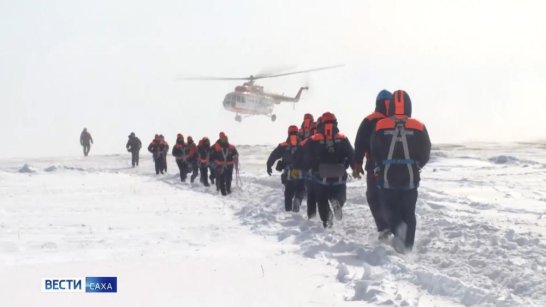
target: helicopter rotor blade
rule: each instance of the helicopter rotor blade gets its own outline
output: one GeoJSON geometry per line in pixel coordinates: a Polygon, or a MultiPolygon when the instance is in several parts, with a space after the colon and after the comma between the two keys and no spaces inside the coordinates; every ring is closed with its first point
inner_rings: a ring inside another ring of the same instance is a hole
{"type": "Polygon", "coordinates": [[[256,75],[261,76],[278,74],[297,69],[298,68],[292,65],[285,65],[283,66],[279,65],[275,65],[277,66],[273,66],[265,67],[259,70],[256,75]]]}
{"type": "Polygon", "coordinates": [[[180,76],[175,79],[180,80],[219,80],[217,81],[226,80],[251,80],[253,79],[251,75],[251,77],[214,77],[210,76],[194,77],[190,77],[180,76]]]}
{"type": "Polygon", "coordinates": [[[332,69],[345,66],[342,64],[338,65],[337,65],[322,67],[304,70],[292,72],[277,74],[270,75],[266,74],[259,74],[254,76],[253,78],[254,80],[258,79],[269,78],[284,76],[296,74],[298,74],[310,72],[323,70],[332,69]]]}
{"type": "Polygon", "coordinates": [[[283,73],[275,74],[263,74],[251,75],[248,77],[225,77],[203,76],[179,76],[175,78],[178,80],[219,80],[217,81],[226,80],[245,80],[250,81],[267,78],[271,78],[284,76],[296,74],[300,74],[310,72],[331,69],[345,66],[341,64],[342,65],[336,65],[316,68],[298,71],[292,72],[283,73]]]}

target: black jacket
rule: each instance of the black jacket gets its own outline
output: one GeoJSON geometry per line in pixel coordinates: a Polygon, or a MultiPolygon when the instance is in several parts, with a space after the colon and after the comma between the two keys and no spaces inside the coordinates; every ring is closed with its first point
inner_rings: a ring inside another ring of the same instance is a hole
{"type": "Polygon", "coordinates": [[[416,119],[410,118],[411,114],[411,101],[408,95],[403,91],[398,91],[393,94],[394,99],[391,104],[389,117],[378,121],[371,139],[371,155],[374,160],[377,167],[378,183],[380,187],[390,189],[412,189],[419,187],[420,177],[420,170],[429,160],[431,148],[431,142],[425,125],[416,119]],[[392,145],[392,154],[389,153],[392,145]],[[405,147],[407,147],[407,152],[405,152],[405,147]]]}
{"type": "Polygon", "coordinates": [[[272,167],[275,162],[280,159],[284,169],[288,168],[287,167],[295,169],[304,169],[303,160],[303,149],[300,142],[295,145],[291,145],[287,139],[287,142],[280,143],[271,153],[268,159],[266,164],[268,169],[272,167]]]}
{"type": "Polygon", "coordinates": [[[82,145],[86,145],[88,146],[93,143],[93,140],[89,132],[87,131],[82,131],[82,132],[80,136],[80,144],[82,145]]]}
{"type": "Polygon", "coordinates": [[[231,169],[238,161],[238,153],[234,145],[228,143],[224,143],[219,141],[213,145],[210,160],[214,162],[217,168],[222,167],[226,167],[231,169]]]}
{"type": "Polygon", "coordinates": [[[153,154],[154,159],[156,159],[160,157],[166,157],[166,154],[168,150],[168,146],[165,142],[159,141],[155,141],[155,140],[150,143],[148,147],[148,151],[153,154]]]}
{"type": "Polygon", "coordinates": [[[385,115],[379,112],[374,112],[366,117],[362,122],[358,130],[357,135],[355,141],[355,164],[362,165],[364,157],[366,157],[366,163],[364,168],[367,172],[373,171],[375,162],[371,159],[370,152],[370,146],[371,136],[374,131],[377,122],[385,117],[385,115]]]}
{"type": "Polygon", "coordinates": [[[362,166],[364,157],[366,157],[366,164],[364,169],[368,172],[373,171],[375,162],[371,159],[370,150],[370,146],[371,136],[375,129],[376,123],[380,120],[386,117],[387,111],[387,105],[390,103],[388,99],[383,99],[381,94],[377,96],[375,111],[367,116],[361,123],[360,127],[359,127],[355,141],[355,164],[361,166],[362,166]]]}
{"type": "Polygon", "coordinates": [[[140,139],[137,137],[129,137],[129,139],[126,145],[127,150],[131,152],[139,152],[142,146],[140,139]]]}
{"type": "Polygon", "coordinates": [[[199,144],[197,147],[198,163],[201,166],[208,166],[210,162],[211,154],[211,150],[212,152],[210,145],[199,144]]]}
{"type": "MultiPolygon", "coordinates": [[[[354,161],[354,150],[350,142],[346,136],[340,133],[334,134],[332,139],[329,139],[321,133],[316,133],[306,141],[304,145],[304,164],[306,169],[311,169],[313,174],[317,175],[320,164],[342,164],[346,170],[346,168],[353,165],[354,161]]],[[[346,179],[346,175],[344,175],[344,180],[346,179]]]]}

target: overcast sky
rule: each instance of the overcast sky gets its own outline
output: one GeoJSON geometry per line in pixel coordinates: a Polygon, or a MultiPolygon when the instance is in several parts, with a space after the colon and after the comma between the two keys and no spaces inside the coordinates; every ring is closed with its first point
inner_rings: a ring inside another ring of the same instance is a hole
{"type": "Polygon", "coordinates": [[[287,125],[300,124],[304,113],[309,112],[317,116],[327,110],[337,114],[340,129],[353,141],[361,120],[373,110],[376,94],[382,89],[407,91],[413,100],[413,116],[426,124],[433,143],[465,143],[471,141],[546,140],[546,6],[544,1],[441,1],[316,1],[225,1],[221,0],[181,1],[12,1],[2,0],[0,4],[0,136],[2,157],[80,154],[79,133],[86,126],[96,141],[91,153],[123,153],[128,134],[133,130],[146,145],[156,133],[163,133],[172,144],[178,132],[198,138],[206,135],[215,141],[219,131],[225,131],[234,144],[274,144],[285,139],[287,125]],[[282,78],[259,80],[266,90],[293,95],[304,84],[311,86],[294,109],[290,103],[275,108],[278,119],[275,123],[264,116],[244,119],[241,124],[234,121],[234,114],[222,109],[222,99],[239,83],[231,81],[200,82],[176,81],[178,75],[242,76],[281,69],[305,69],[344,63],[344,68],[282,78]]]}

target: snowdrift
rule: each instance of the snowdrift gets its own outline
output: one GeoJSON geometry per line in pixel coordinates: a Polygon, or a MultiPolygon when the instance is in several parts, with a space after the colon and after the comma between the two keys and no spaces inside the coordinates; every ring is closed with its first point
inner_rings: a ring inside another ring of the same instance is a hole
{"type": "Polygon", "coordinates": [[[416,243],[412,253],[404,255],[396,253],[389,242],[379,242],[365,198],[365,182],[354,180],[348,183],[348,199],[342,221],[336,222],[333,229],[324,230],[317,219],[309,220],[305,217],[305,201],[299,214],[283,212],[282,188],[278,173],[270,178],[265,171],[265,161],[271,148],[264,146],[241,146],[241,186],[224,199],[212,188],[180,183],[172,160],[167,175],[157,177],[147,156],[143,155],[140,168],[131,169],[129,156],[117,155],[74,158],[0,161],[0,178],[3,191],[0,195],[0,274],[10,277],[0,282],[0,288],[7,291],[1,300],[8,306],[89,304],[124,305],[178,305],[234,306],[369,305],[416,306],[546,306],[546,240],[546,219],[544,212],[546,201],[546,163],[542,147],[531,144],[516,144],[502,147],[490,145],[483,146],[440,146],[434,148],[432,161],[423,171],[417,213],[416,243]],[[92,274],[96,271],[118,275],[124,290],[109,298],[40,293],[36,286],[44,275],[92,274]],[[164,281],[154,284],[152,296],[138,281],[146,278],[164,281]],[[19,172],[23,163],[32,165],[32,176],[19,172]]]}

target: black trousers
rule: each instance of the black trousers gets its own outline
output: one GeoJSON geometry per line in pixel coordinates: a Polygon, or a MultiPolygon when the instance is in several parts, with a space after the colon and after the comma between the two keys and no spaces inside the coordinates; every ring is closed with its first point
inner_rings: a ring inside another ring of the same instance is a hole
{"type": "Polygon", "coordinates": [[[304,189],[305,185],[304,184],[304,180],[302,179],[300,180],[287,180],[285,184],[285,189],[284,193],[285,201],[285,210],[288,211],[292,211],[292,202],[294,198],[303,199],[304,189]]]}
{"type": "Polygon", "coordinates": [[[135,167],[133,166],[138,166],[139,162],[139,151],[133,151],[132,153],[131,151],[132,159],[132,166],[135,167]]]}
{"type": "Polygon", "coordinates": [[[200,182],[204,184],[205,186],[209,186],[208,177],[208,166],[206,165],[201,165],[200,167],[199,165],[200,178],[200,182]]]}
{"type": "Polygon", "coordinates": [[[387,214],[386,210],[382,208],[380,200],[379,189],[377,186],[377,182],[376,178],[372,172],[368,172],[366,177],[367,181],[367,188],[366,195],[367,201],[376,225],[378,231],[388,230],[389,226],[386,215],[387,214]]]}
{"type": "Polygon", "coordinates": [[[158,155],[160,156],[154,157],[155,168],[156,174],[160,174],[159,173],[163,174],[164,170],[164,162],[165,160],[163,156],[162,155],[158,155]]]}
{"type": "Polygon", "coordinates": [[[82,144],[83,148],[83,150],[84,156],[88,156],[90,149],[91,145],[90,147],[90,144],[82,144]]]}
{"type": "Polygon", "coordinates": [[[180,178],[182,182],[185,182],[187,175],[188,171],[189,173],[189,168],[187,164],[184,160],[178,159],[177,158],[176,162],[179,169],[180,174],[180,178]]]}
{"type": "Polygon", "coordinates": [[[307,214],[308,218],[310,218],[316,215],[317,209],[317,204],[316,195],[312,181],[306,181],[305,184],[306,191],[307,197],[307,214]]]}
{"type": "Polygon", "coordinates": [[[199,170],[198,166],[196,162],[192,162],[191,164],[190,162],[191,171],[192,169],[192,174],[190,179],[192,183],[193,183],[196,177],[198,176],[199,170]]]}
{"type": "Polygon", "coordinates": [[[209,182],[208,181],[210,177],[210,179],[211,183],[214,184],[214,180],[215,176],[214,177],[214,172],[211,166],[205,165],[201,165],[200,167],[199,165],[200,181],[200,182],[204,184],[205,186],[209,186],[209,182]],[[208,175],[209,167],[210,169],[210,176],[209,178],[208,175]]]}
{"type": "Polygon", "coordinates": [[[406,190],[384,189],[380,189],[380,197],[382,204],[388,211],[388,219],[389,227],[394,235],[400,238],[404,241],[405,247],[411,250],[413,246],[414,242],[416,226],[415,208],[418,195],[417,189],[406,190]],[[404,224],[406,229],[405,233],[403,232],[404,224]]]}
{"type": "Polygon", "coordinates": [[[330,200],[337,200],[342,207],[346,200],[346,184],[332,185],[324,185],[314,181],[313,185],[315,190],[318,207],[319,215],[322,222],[326,222],[331,214],[329,203],[330,200]]]}
{"type": "Polygon", "coordinates": [[[212,164],[210,165],[209,166],[210,173],[209,178],[211,182],[212,185],[213,183],[214,185],[216,176],[215,172],[214,167],[212,164]]]}
{"type": "Polygon", "coordinates": [[[233,167],[231,166],[225,167],[219,166],[216,170],[216,181],[217,187],[224,196],[230,193],[231,193],[231,186],[233,171],[233,167]]]}

